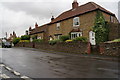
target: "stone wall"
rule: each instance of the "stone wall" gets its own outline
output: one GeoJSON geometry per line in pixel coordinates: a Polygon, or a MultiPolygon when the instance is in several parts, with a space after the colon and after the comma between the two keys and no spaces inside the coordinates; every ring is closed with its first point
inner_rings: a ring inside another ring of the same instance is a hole
{"type": "Polygon", "coordinates": [[[58,43],[54,45],[49,45],[49,43],[47,42],[43,42],[45,43],[19,43],[15,46],[18,47],[25,47],[34,48],[48,50],[49,52],[49,50],[61,52],[72,53],[79,53],[77,54],[83,53],[94,54],[110,56],[120,56],[120,42],[105,43],[100,43],[99,46],[98,45],[96,49],[95,46],[91,46],[90,43],[76,42],[64,43],[66,42],[60,43],[58,43]]]}
{"type": "Polygon", "coordinates": [[[100,54],[112,56],[120,56],[120,42],[114,42],[110,43],[102,43],[99,45],[100,53],[100,54]]]}
{"type": "Polygon", "coordinates": [[[48,50],[58,51],[62,52],[73,53],[79,53],[77,54],[82,53],[90,53],[90,43],[86,42],[87,43],[83,42],[85,43],[81,42],[73,42],[65,43],[65,42],[54,44],[56,45],[50,45],[49,43],[45,42],[43,43],[19,43],[15,46],[18,47],[25,47],[34,48],[48,50]]]}

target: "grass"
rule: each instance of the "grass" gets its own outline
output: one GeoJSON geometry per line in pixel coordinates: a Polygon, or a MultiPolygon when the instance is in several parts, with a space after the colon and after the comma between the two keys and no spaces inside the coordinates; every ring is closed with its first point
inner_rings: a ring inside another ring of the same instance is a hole
{"type": "Polygon", "coordinates": [[[116,39],[111,42],[120,42],[120,39],[116,39]]]}

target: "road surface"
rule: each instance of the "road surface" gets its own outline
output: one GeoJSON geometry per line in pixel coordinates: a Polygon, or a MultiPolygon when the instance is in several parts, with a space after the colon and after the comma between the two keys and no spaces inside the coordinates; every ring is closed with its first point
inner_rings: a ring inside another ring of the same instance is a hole
{"type": "Polygon", "coordinates": [[[90,58],[86,56],[74,54],[61,53],[56,52],[52,52],[34,49],[32,48],[0,48],[1,52],[2,51],[0,56],[1,60],[1,64],[5,65],[6,66],[2,68],[2,74],[5,74],[11,78],[17,78],[17,76],[13,75],[13,72],[10,72],[8,68],[8,70],[6,70],[6,67],[8,67],[12,69],[14,71],[16,71],[21,74],[20,75],[24,76],[24,75],[29,77],[32,78],[118,78],[120,75],[118,69],[118,64],[120,64],[116,61],[98,60],[99,59],[90,58]]]}

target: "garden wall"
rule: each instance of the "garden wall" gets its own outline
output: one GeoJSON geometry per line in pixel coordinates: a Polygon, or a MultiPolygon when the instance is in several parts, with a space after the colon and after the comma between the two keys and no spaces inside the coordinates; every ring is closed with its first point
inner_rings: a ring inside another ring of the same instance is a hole
{"type": "Polygon", "coordinates": [[[19,47],[23,47],[36,48],[40,49],[49,50],[57,51],[71,53],[90,53],[90,43],[86,42],[71,42],[67,43],[65,42],[57,43],[54,45],[50,45],[50,44],[46,42],[47,43],[43,42],[45,43],[19,43],[16,45],[14,46],[19,47]]]}
{"type": "Polygon", "coordinates": [[[100,53],[100,54],[112,56],[120,56],[120,42],[113,42],[109,43],[102,43],[99,45],[100,53]]]}
{"type": "MultiPolygon", "coordinates": [[[[50,45],[50,44],[46,42],[47,43],[43,42],[45,43],[34,43],[30,42],[32,43],[19,43],[14,47],[25,47],[34,48],[47,50],[51,50],[60,52],[73,53],[78,53],[78,54],[82,53],[86,53],[90,54],[91,53],[95,53],[92,51],[96,51],[96,50],[97,49],[95,48],[92,49],[95,49],[95,50],[94,50],[90,49],[93,47],[90,46],[90,43],[86,42],[73,42],[65,43],[65,42],[54,44],[56,45],[50,45]]],[[[100,43],[98,48],[98,52],[97,53],[95,52],[97,54],[111,56],[120,56],[120,42],[114,42],[110,43],[100,43]]]]}

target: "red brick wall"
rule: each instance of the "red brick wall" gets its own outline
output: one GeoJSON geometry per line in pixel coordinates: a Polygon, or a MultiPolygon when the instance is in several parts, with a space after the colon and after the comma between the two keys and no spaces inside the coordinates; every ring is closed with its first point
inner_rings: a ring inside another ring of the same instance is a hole
{"type": "Polygon", "coordinates": [[[49,43],[45,42],[43,43],[19,43],[15,46],[18,47],[23,47],[36,48],[40,49],[49,50],[57,51],[69,53],[79,53],[77,54],[82,53],[86,53],[90,54],[91,53],[90,50],[91,52],[90,48],[91,50],[89,43],[88,42],[84,43],[86,42],[82,43],[84,42],[75,42],[65,43],[65,42],[54,44],[56,45],[49,45],[49,43]]]}

